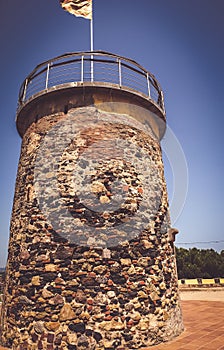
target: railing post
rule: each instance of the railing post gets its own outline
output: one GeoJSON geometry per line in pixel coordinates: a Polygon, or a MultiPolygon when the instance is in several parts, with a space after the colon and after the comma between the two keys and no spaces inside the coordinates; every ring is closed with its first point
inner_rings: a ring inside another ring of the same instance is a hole
{"type": "Polygon", "coordinates": [[[50,63],[48,63],[47,67],[46,78],[45,85],[45,89],[49,88],[48,87],[49,75],[50,66],[50,63]]]}
{"type": "Polygon", "coordinates": [[[163,91],[160,91],[161,95],[161,106],[164,112],[165,112],[165,108],[164,99],[163,91]]]}
{"type": "Polygon", "coordinates": [[[121,60],[122,59],[118,58],[118,63],[119,77],[119,85],[121,88],[122,84],[122,77],[121,64],[121,60]]]}
{"type": "Polygon", "coordinates": [[[83,84],[84,78],[84,57],[82,54],[81,59],[81,81],[83,84]]]}
{"type": "Polygon", "coordinates": [[[94,80],[94,57],[92,54],[90,59],[91,65],[91,82],[95,81],[94,80]]]}
{"type": "Polygon", "coordinates": [[[26,98],[26,94],[28,83],[28,79],[26,79],[25,82],[24,86],[22,100],[22,104],[24,102],[26,98]]]}
{"type": "Polygon", "coordinates": [[[148,93],[148,97],[151,99],[150,85],[149,74],[147,71],[147,83],[148,93]]]}

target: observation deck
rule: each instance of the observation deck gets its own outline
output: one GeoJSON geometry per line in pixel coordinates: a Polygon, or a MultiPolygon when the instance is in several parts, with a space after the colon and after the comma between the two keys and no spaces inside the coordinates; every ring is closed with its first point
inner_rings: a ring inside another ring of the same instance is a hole
{"type": "MultiPolygon", "coordinates": [[[[70,108],[80,107],[88,105],[98,105],[113,102],[126,104],[133,107],[133,105],[142,107],[158,118],[156,123],[160,140],[164,134],[166,125],[163,93],[158,82],[154,76],[135,61],[118,55],[102,51],[94,51],[92,52],[82,52],[70,53],[62,55],[39,64],[26,78],[20,88],[16,121],[18,132],[22,136],[31,123],[40,119],[43,115],[60,112],[67,113],[70,108]]],[[[131,114],[136,117],[134,109],[130,107],[128,111],[132,110],[131,114]]]]}

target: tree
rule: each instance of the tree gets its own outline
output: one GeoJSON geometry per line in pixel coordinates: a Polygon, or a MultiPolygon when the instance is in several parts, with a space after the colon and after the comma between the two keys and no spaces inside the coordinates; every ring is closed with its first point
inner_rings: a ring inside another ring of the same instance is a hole
{"type": "Polygon", "coordinates": [[[189,249],[180,248],[176,248],[176,254],[178,275],[179,279],[190,278],[211,278],[224,277],[224,250],[219,253],[212,249],[203,249],[201,250],[194,247],[189,249]]]}

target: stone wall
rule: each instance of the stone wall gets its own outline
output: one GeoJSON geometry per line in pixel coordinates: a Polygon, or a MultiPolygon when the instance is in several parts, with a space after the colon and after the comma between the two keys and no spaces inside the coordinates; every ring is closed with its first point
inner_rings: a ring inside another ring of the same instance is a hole
{"type": "Polygon", "coordinates": [[[4,272],[0,272],[0,295],[3,291],[4,283],[4,272]]]}
{"type": "Polygon", "coordinates": [[[94,107],[86,107],[46,116],[31,125],[24,134],[17,179],[11,225],[5,295],[1,318],[1,344],[17,350],[40,349],[48,350],[103,349],[137,349],[167,341],[181,333],[183,329],[178,290],[174,250],[168,210],[168,201],[159,141],[155,137],[150,128],[127,116],[99,111],[94,107]]]}

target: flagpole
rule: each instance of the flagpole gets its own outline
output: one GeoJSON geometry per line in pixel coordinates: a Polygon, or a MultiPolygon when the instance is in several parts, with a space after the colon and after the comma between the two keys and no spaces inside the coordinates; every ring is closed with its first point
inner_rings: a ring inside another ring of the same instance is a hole
{"type": "MultiPolygon", "coordinates": [[[[90,49],[92,53],[93,51],[93,8],[92,11],[92,16],[90,20],[90,49]]],[[[91,55],[91,81],[92,83],[94,79],[93,70],[93,55],[91,55]]],[[[93,7],[93,4],[92,5],[93,7]]]]}
{"type": "Polygon", "coordinates": [[[90,21],[90,29],[91,43],[91,51],[93,51],[93,17],[90,21]]]}

